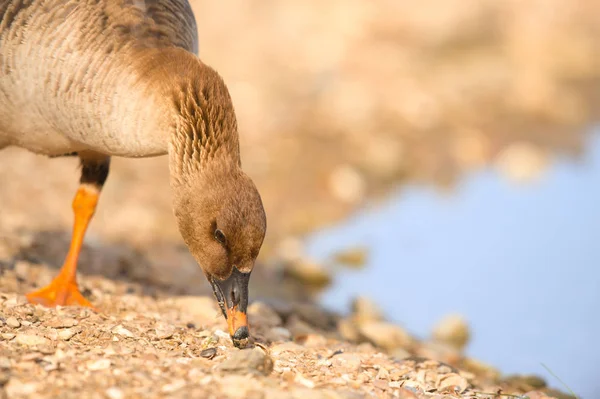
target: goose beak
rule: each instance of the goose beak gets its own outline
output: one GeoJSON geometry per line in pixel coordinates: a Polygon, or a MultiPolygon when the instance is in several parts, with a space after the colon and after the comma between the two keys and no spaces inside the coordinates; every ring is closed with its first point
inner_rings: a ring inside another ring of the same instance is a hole
{"type": "Polygon", "coordinates": [[[216,278],[209,278],[213,291],[223,314],[227,321],[230,336],[234,345],[239,348],[243,348],[247,345],[249,338],[249,328],[247,318],[248,292],[248,288],[250,273],[242,273],[234,266],[231,274],[226,280],[220,280],[216,278]]]}

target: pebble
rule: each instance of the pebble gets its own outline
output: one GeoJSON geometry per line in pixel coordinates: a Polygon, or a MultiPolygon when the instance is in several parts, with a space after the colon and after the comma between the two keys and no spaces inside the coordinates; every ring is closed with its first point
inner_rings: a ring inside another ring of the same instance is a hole
{"type": "Polygon", "coordinates": [[[227,341],[229,341],[231,338],[229,334],[222,330],[218,329],[214,331],[214,336],[218,337],[217,338],[217,339],[221,339],[227,341]]]}
{"type": "Polygon", "coordinates": [[[58,333],[58,338],[62,340],[66,341],[70,340],[73,336],[80,332],[80,330],[72,328],[67,328],[65,329],[61,329],[58,333]]]}
{"type": "Polygon", "coordinates": [[[17,334],[15,338],[16,342],[22,345],[29,346],[33,346],[50,345],[51,341],[44,337],[38,335],[30,334],[17,334]]]}
{"type": "Polygon", "coordinates": [[[355,247],[357,248],[352,248],[342,251],[337,252],[334,256],[335,262],[343,264],[349,267],[355,268],[359,268],[365,265],[367,261],[368,253],[368,249],[360,247],[355,247]]]}
{"type": "Polygon", "coordinates": [[[16,318],[11,316],[6,319],[6,324],[10,327],[14,328],[18,328],[22,325],[21,324],[16,318]]]}
{"type": "Polygon", "coordinates": [[[0,369],[0,387],[4,386],[10,379],[11,378],[11,374],[9,370],[5,369],[0,369]]]}
{"type": "Polygon", "coordinates": [[[373,380],[372,382],[373,386],[374,386],[380,389],[385,390],[389,389],[389,384],[387,381],[381,380],[373,380]]]}
{"type": "Polygon", "coordinates": [[[0,369],[10,369],[11,367],[11,363],[9,358],[2,356],[0,358],[0,369]]]}
{"type": "Polygon", "coordinates": [[[337,355],[332,358],[332,364],[336,367],[341,369],[346,372],[351,371],[349,372],[354,372],[359,370],[361,366],[361,359],[358,355],[350,353],[343,353],[338,355],[337,355]]]}
{"type": "Polygon", "coordinates": [[[297,343],[293,342],[289,341],[291,342],[287,342],[275,345],[271,347],[270,351],[273,356],[277,356],[284,352],[289,352],[296,353],[303,352],[307,350],[304,346],[298,345],[297,343]]]}
{"type": "Polygon", "coordinates": [[[104,370],[110,368],[112,362],[108,359],[99,359],[97,360],[89,361],[87,364],[87,369],[91,371],[95,371],[104,370]]]}
{"type": "Polygon", "coordinates": [[[339,200],[348,203],[356,203],[362,200],[365,194],[366,188],[366,184],[364,178],[353,166],[346,164],[339,166],[331,172],[329,179],[329,188],[332,194],[339,200]]]}
{"type": "Polygon", "coordinates": [[[359,296],[353,300],[352,305],[353,319],[359,324],[371,321],[380,321],[384,320],[383,312],[379,306],[375,302],[368,298],[363,296],[359,296]]]}
{"type": "Polygon", "coordinates": [[[300,318],[296,315],[291,315],[288,319],[286,326],[288,330],[289,330],[293,337],[297,338],[298,337],[303,337],[315,333],[315,329],[309,324],[300,318]]]}
{"type": "Polygon", "coordinates": [[[323,336],[319,334],[307,334],[301,341],[302,345],[308,348],[313,348],[322,347],[326,346],[327,342],[327,339],[323,336]]]}
{"type": "MultiPolygon", "coordinates": [[[[404,388],[399,388],[399,389],[394,392],[397,392],[398,393],[398,397],[401,399],[418,399],[417,395],[415,393],[408,389],[404,388]]],[[[391,382],[390,385],[391,387],[391,382]]]]}
{"type": "Polygon", "coordinates": [[[29,397],[35,393],[38,389],[38,383],[34,382],[30,382],[26,383],[19,380],[15,378],[11,378],[7,383],[4,389],[6,394],[8,398],[19,397],[29,397]]]}
{"type": "Polygon", "coordinates": [[[304,256],[305,256],[305,249],[303,243],[299,238],[291,236],[287,236],[280,240],[278,244],[276,249],[278,258],[285,262],[289,262],[296,261],[304,256]]]}
{"type": "Polygon", "coordinates": [[[257,301],[249,305],[247,311],[249,321],[251,325],[259,325],[265,327],[274,327],[282,325],[282,320],[280,316],[268,305],[261,301],[257,301]]]}
{"type": "Polygon", "coordinates": [[[294,378],[294,381],[299,384],[311,389],[315,387],[315,383],[312,381],[306,378],[299,373],[298,372],[294,378]]]}
{"type": "Polygon", "coordinates": [[[8,341],[13,339],[14,337],[15,339],[16,334],[12,333],[2,333],[1,336],[3,339],[8,341]]]}
{"type": "Polygon", "coordinates": [[[388,371],[384,367],[380,368],[376,376],[376,379],[380,379],[385,380],[389,379],[390,375],[388,371]]]}
{"type": "Polygon", "coordinates": [[[181,389],[186,386],[186,381],[182,379],[178,379],[162,386],[161,391],[164,393],[172,393],[177,391],[181,389]]]}
{"type": "Polygon", "coordinates": [[[107,389],[106,389],[105,393],[108,398],[111,399],[121,399],[125,398],[125,396],[124,392],[120,389],[116,387],[112,387],[107,389]]]}
{"type": "Polygon", "coordinates": [[[263,350],[257,347],[249,349],[236,350],[231,353],[230,357],[217,366],[218,370],[228,373],[240,374],[255,373],[266,375],[270,374],[273,368],[273,362],[269,355],[263,350]]]}
{"type": "Polygon", "coordinates": [[[156,337],[159,339],[166,339],[170,338],[174,335],[175,331],[175,328],[171,325],[163,323],[162,323],[155,328],[156,337]]]}
{"type": "Polygon", "coordinates": [[[314,288],[320,289],[326,287],[331,283],[332,279],[331,273],[322,265],[316,262],[303,258],[299,260],[286,263],[284,270],[287,276],[291,277],[299,283],[314,288]]]}
{"type": "Polygon", "coordinates": [[[554,399],[550,396],[549,396],[542,392],[538,391],[530,391],[521,396],[524,398],[533,399],[554,399]]]}
{"type": "Polygon", "coordinates": [[[75,326],[79,324],[78,320],[68,317],[56,317],[43,324],[49,327],[54,328],[67,328],[75,326]]]}
{"type": "Polygon", "coordinates": [[[275,342],[286,341],[290,340],[291,336],[291,332],[287,329],[283,327],[273,327],[266,332],[265,337],[268,341],[275,342]]]}
{"type": "Polygon", "coordinates": [[[458,374],[454,373],[450,373],[443,376],[439,381],[437,385],[437,389],[444,392],[461,393],[465,391],[469,386],[469,384],[467,380],[458,374]]]}
{"type": "Polygon", "coordinates": [[[470,337],[470,331],[466,320],[461,315],[453,314],[445,317],[437,323],[433,330],[432,335],[435,340],[449,345],[455,348],[459,351],[463,349],[468,342],[470,337]]]}
{"type": "Polygon", "coordinates": [[[361,337],[357,324],[353,320],[349,318],[340,319],[337,324],[337,329],[342,338],[351,342],[359,342],[361,337]]]}
{"type": "Polygon", "coordinates": [[[252,388],[252,384],[253,380],[249,380],[246,376],[236,375],[227,375],[220,380],[220,384],[223,397],[230,398],[248,398],[249,392],[252,388]]]}
{"type": "Polygon", "coordinates": [[[502,151],[497,157],[495,162],[497,168],[504,177],[516,183],[525,183],[534,181],[539,179],[548,166],[548,156],[540,147],[526,142],[517,142],[511,144],[502,150],[502,151]]]}
{"type": "Polygon", "coordinates": [[[214,348],[208,348],[201,351],[200,355],[201,357],[209,359],[209,360],[215,357],[217,353],[217,349],[213,347],[214,348]]]}
{"type": "Polygon", "coordinates": [[[298,304],[295,304],[293,308],[293,314],[287,318],[298,317],[310,325],[324,330],[328,330],[335,327],[337,323],[337,318],[332,315],[332,314],[321,307],[313,303],[302,303],[298,304]]]}
{"type": "Polygon", "coordinates": [[[116,334],[124,337],[133,338],[134,336],[134,334],[132,332],[121,325],[119,325],[112,329],[113,334],[116,334]]]}
{"type": "Polygon", "coordinates": [[[374,344],[388,350],[399,348],[404,348],[410,346],[413,341],[411,336],[402,328],[391,323],[378,321],[373,321],[371,322],[366,322],[359,326],[360,333],[366,338],[374,344]]]}

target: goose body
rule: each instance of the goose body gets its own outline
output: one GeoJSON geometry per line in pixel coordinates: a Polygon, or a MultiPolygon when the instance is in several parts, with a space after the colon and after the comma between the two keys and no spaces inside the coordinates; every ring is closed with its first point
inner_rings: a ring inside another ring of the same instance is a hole
{"type": "Polygon", "coordinates": [[[82,0],[0,1],[0,13],[3,17],[0,29],[0,146],[15,145],[37,153],[55,155],[90,150],[109,155],[132,157],[160,155],[167,153],[168,131],[169,96],[152,76],[160,73],[149,68],[172,58],[170,75],[185,74],[189,63],[195,62],[194,56],[197,51],[197,31],[194,17],[186,0],[152,0],[142,1],[110,0],[94,1],[82,0]]]}
{"type": "Polygon", "coordinates": [[[228,90],[221,77],[197,57],[197,29],[190,5],[184,0],[0,0],[0,147],[18,146],[39,154],[57,156],[76,153],[82,159],[81,184],[73,200],[74,220],[72,242],[61,271],[49,286],[28,294],[28,301],[48,306],[65,305],[93,306],[79,292],[76,281],[77,262],[84,235],[94,213],[102,187],[108,176],[111,156],[144,157],[168,154],[174,212],[182,237],[212,286],[235,344],[242,346],[248,337],[246,314],[249,278],[265,235],[266,219],[259,193],[251,180],[241,169],[236,117],[228,90]]]}

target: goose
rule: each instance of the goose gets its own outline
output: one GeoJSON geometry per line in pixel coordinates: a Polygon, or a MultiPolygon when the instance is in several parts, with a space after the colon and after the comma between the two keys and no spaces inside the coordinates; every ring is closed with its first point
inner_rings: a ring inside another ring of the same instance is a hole
{"type": "Polygon", "coordinates": [[[74,218],[71,242],[62,268],[49,285],[26,295],[29,302],[46,306],[93,306],[79,291],[76,279],[78,259],[86,231],[96,209],[102,188],[108,176],[111,157],[149,157],[167,155],[174,216],[183,240],[206,276],[225,319],[234,345],[243,348],[249,341],[247,315],[249,279],[266,233],[266,217],[260,194],[250,177],[242,170],[236,114],[226,85],[218,73],[199,59],[196,22],[188,0],[0,0],[0,147],[17,146],[35,153],[53,157],[70,155],[79,157],[81,166],[80,183],[72,203],[74,218]]]}

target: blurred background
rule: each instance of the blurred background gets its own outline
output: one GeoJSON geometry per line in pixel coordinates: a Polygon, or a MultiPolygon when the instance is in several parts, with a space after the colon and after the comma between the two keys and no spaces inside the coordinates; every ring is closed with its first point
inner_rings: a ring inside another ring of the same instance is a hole
{"type": "MultiPolygon", "coordinates": [[[[386,0],[191,1],[198,22],[201,58],[220,72],[230,88],[239,119],[243,164],[261,191],[268,215],[268,234],[253,281],[253,298],[313,299],[342,314],[348,312],[357,297],[368,298],[390,319],[419,337],[427,338],[439,319],[457,313],[469,326],[468,354],[508,373],[537,373],[556,386],[561,385],[540,366],[543,362],[583,397],[593,398],[600,390],[596,369],[600,356],[598,311],[600,303],[600,250],[595,240],[600,236],[600,218],[595,208],[600,201],[600,141],[596,127],[600,96],[600,2],[577,0],[432,0],[417,2],[386,0]]],[[[181,241],[171,210],[166,157],[138,160],[115,159],[88,237],[81,272],[137,281],[175,293],[207,293],[205,280],[181,241]]],[[[0,154],[0,259],[7,262],[18,254],[60,266],[67,248],[72,220],[70,203],[79,179],[76,159],[49,159],[9,148],[0,154]]]]}

